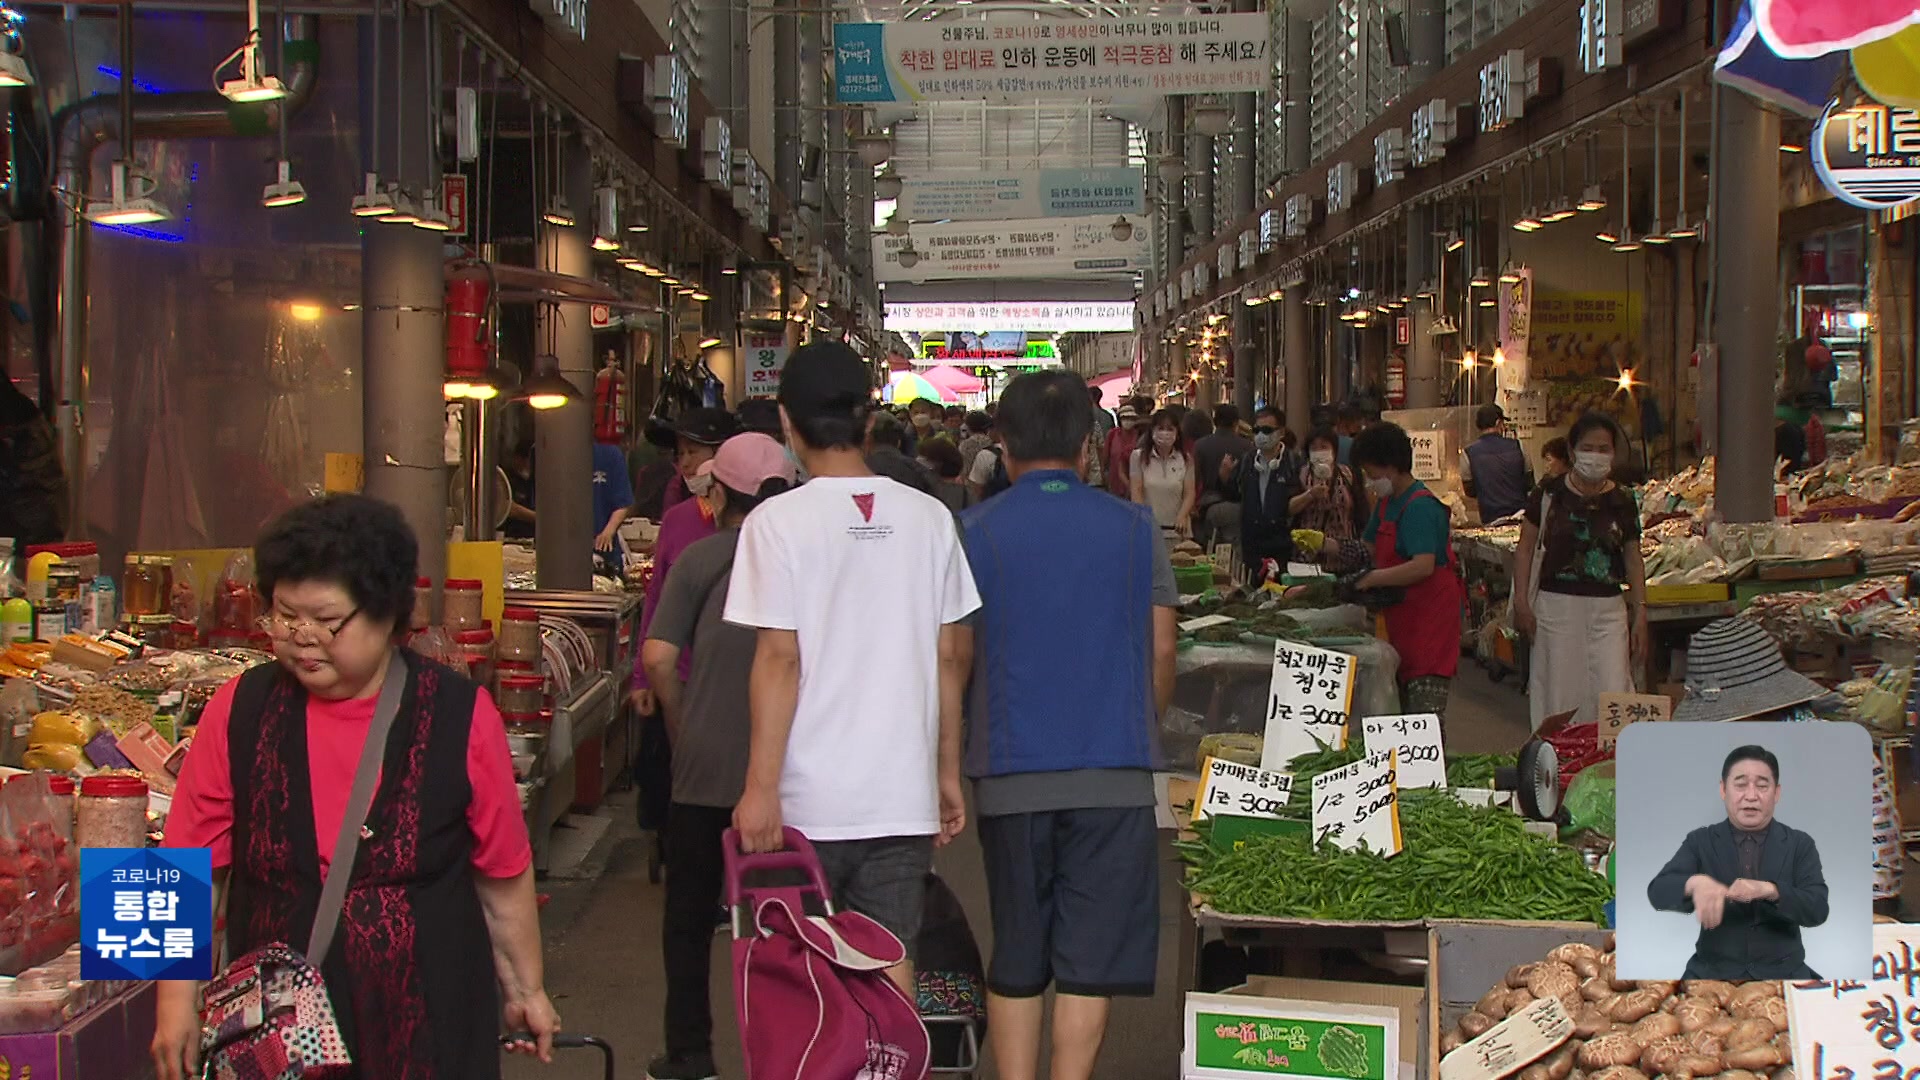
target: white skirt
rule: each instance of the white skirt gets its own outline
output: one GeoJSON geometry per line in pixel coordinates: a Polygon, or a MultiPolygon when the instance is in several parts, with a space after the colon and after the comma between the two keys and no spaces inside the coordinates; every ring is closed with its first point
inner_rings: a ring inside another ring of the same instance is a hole
{"type": "Polygon", "coordinates": [[[1529,702],[1531,727],[1537,731],[1546,717],[1577,709],[1573,724],[1594,721],[1598,694],[1635,691],[1630,658],[1630,629],[1625,595],[1606,597],[1575,596],[1540,590],[1533,605],[1537,626],[1530,653],[1529,702]]]}

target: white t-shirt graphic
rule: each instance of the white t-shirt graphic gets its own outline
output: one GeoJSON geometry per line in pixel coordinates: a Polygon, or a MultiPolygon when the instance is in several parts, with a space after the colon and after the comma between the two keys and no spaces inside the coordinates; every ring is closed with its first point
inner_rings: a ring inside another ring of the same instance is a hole
{"type": "Polygon", "coordinates": [[[780,786],[783,821],[817,841],[938,833],[937,760],[939,704],[938,639],[942,625],[959,622],[981,605],[950,511],[939,500],[880,476],[852,478],[817,477],[760,505],[745,520],[730,581],[725,620],[740,626],[796,631],[801,657],[797,705],[780,786]]]}

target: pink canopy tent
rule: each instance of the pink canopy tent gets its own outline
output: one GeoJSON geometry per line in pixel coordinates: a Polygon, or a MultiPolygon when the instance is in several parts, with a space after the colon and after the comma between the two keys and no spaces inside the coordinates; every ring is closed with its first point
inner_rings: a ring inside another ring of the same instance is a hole
{"type": "Polygon", "coordinates": [[[940,365],[926,369],[918,374],[937,387],[959,394],[979,393],[985,389],[984,381],[950,365],[940,365]]]}
{"type": "Polygon", "coordinates": [[[1129,369],[1120,369],[1094,377],[1088,381],[1088,385],[1100,389],[1102,396],[1102,405],[1110,409],[1116,408],[1132,394],[1134,383],[1133,372],[1129,369]]]}

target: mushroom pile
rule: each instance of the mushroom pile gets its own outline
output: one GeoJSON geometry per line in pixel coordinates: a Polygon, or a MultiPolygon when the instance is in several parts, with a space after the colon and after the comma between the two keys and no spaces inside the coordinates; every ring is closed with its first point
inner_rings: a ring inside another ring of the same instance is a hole
{"type": "Polygon", "coordinates": [[[1444,1057],[1540,998],[1558,997],[1575,1023],[1574,1037],[1518,1072],[1520,1080],[1794,1080],[1787,1007],[1781,982],[1631,981],[1617,978],[1614,951],[1585,944],[1564,944],[1551,951],[1543,962],[1516,966],[1441,1038],[1439,1050],[1444,1057]]]}

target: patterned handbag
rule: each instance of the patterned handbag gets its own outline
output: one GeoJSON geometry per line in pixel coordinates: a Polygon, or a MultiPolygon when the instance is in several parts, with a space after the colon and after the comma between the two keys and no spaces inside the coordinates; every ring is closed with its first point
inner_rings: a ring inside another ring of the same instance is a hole
{"type": "Polygon", "coordinates": [[[387,673],[362,752],[322,889],[308,946],[304,954],[283,943],[264,944],[227,965],[205,988],[202,1011],[201,1076],[213,1080],[316,1080],[347,1075],[352,1063],[320,970],[336,930],[364,823],[377,782],[388,733],[399,707],[409,670],[401,652],[389,657],[387,673]]]}

